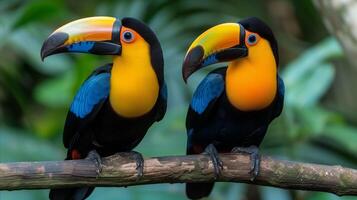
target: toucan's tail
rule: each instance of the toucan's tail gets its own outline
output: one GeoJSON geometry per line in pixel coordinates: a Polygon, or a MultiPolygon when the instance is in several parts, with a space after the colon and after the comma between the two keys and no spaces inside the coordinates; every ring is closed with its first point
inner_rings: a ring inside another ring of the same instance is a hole
{"type": "Polygon", "coordinates": [[[95,187],[84,187],[82,188],[71,188],[55,189],[51,189],[49,195],[50,200],[83,200],[85,199],[93,192],[94,188],[95,187]]]}
{"type": "Polygon", "coordinates": [[[214,184],[215,183],[187,183],[186,186],[186,194],[188,198],[193,199],[199,199],[205,197],[207,197],[211,192],[213,188],[214,184]]]}

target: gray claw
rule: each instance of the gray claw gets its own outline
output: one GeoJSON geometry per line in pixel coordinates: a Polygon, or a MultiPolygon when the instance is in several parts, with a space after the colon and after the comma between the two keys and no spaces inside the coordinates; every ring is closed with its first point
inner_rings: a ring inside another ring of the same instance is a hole
{"type": "Polygon", "coordinates": [[[209,144],[205,149],[204,152],[210,156],[214,167],[215,175],[215,179],[218,179],[219,175],[220,177],[221,172],[223,169],[223,163],[220,158],[217,150],[213,144],[209,144]]]}
{"type": "Polygon", "coordinates": [[[85,159],[93,161],[96,167],[96,171],[97,177],[99,177],[103,167],[102,165],[102,161],[100,156],[96,150],[91,150],[93,151],[90,151],[85,159]]]}
{"type": "Polygon", "coordinates": [[[137,181],[141,179],[143,175],[144,167],[144,159],[141,153],[134,151],[130,152],[133,153],[133,156],[136,162],[137,177],[137,181]]]}
{"type": "Polygon", "coordinates": [[[257,146],[251,145],[253,146],[245,147],[236,147],[232,149],[232,152],[235,153],[245,153],[250,155],[250,161],[251,159],[250,166],[250,170],[249,172],[251,176],[250,180],[253,181],[255,180],[259,173],[260,161],[259,149],[257,146]]]}

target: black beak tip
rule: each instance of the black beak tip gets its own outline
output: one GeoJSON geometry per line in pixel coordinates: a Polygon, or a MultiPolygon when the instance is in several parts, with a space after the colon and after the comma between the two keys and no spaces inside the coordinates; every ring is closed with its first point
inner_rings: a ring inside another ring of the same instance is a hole
{"type": "Polygon", "coordinates": [[[69,37],[70,36],[66,33],[62,32],[58,32],[49,36],[45,41],[42,46],[40,55],[42,61],[48,56],[53,54],[56,50],[56,49],[60,47],[66,42],[69,37]]]}
{"type": "Polygon", "coordinates": [[[190,76],[195,70],[194,66],[192,64],[191,66],[189,62],[187,62],[187,59],[185,59],[185,60],[182,67],[182,76],[185,83],[187,83],[187,80],[190,76]]]}
{"type": "Polygon", "coordinates": [[[44,60],[47,56],[44,50],[43,51],[44,47],[45,46],[42,46],[40,54],[41,60],[41,61],[45,61],[44,60]]]}
{"type": "Polygon", "coordinates": [[[182,72],[182,76],[185,83],[187,83],[188,75],[187,74],[183,69],[182,72]]]}
{"type": "Polygon", "coordinates": [[[182,72],[183,78],[186,84],[189,76],[197,70],[202,67],[202,62],[204,55],[204,50],[202,46],[198,45],[189,51],[185,58],[184,62],[183,63],[182,72]]]}
{"type": "Polygon", "coordinates": [[[43,60],[47,57],[49,48],[47,41],[49,40],[46,40],[43,44],[41,48],[40,54],[42,62],[43,61],[45,61],[43,60]]]}

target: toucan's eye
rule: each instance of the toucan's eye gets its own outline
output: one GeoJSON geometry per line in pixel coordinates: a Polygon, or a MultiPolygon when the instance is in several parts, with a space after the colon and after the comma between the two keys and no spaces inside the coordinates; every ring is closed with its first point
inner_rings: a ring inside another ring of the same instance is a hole
{"type": "Polygon", "coordinates": [[[251,33],[253,34],[250,34],[247,38],[247,42],[250,46],[254,45],[258,42],[258,38],[257,34],[251,33]]]}
{"type": "Polygon", "coordinates": [[[134,39],[134,34],[132,32],[128,31],[124,31],[122,34],[122,37],[123,41],[127,42],[128,43],[132,42],[134,39]]]}

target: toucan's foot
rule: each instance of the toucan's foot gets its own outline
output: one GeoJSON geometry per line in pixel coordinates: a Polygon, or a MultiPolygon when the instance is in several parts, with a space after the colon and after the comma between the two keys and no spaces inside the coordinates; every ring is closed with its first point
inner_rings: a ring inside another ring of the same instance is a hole
{"type": "Polygon", "coordinates": [[[232,150],[233,153],[245,153],[250,155],[250,161],[251,159],[250,168],[250,173],[251,177],[250,180],[253,181],[255,180],[259,173],[260,161],[259,149],[257,146],[251,145],[253,146],[245,147],[234,147],[232,150]]]}
{"type": "Polygon", "coordinates": [[[215,172],[215,179],[217,179],[218,178],[220,174],[223,169],[223,163],[220,158],[217,150],[213,144],[209,144],[205,149],[204,152],[209,155],[212,161],[214,168],[215,172]]]}
{"type": "Polygon", "coordinates": [[[143,175],[144,167],[144,159],[141,153],[135,151],[131,151],[136,162],[137,178],[138,181],[143,175]]]}
{"type": "Polygon", "coordinates": [[[100,156],[96,150],[91,150],[93,151],[90,151],[85,159],[93,161],[96,167],[97,178],[99,176],[102,170],[102,161],[100,156]]]}

